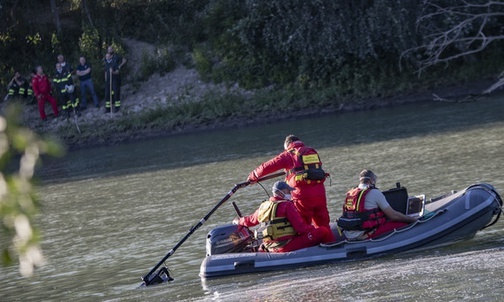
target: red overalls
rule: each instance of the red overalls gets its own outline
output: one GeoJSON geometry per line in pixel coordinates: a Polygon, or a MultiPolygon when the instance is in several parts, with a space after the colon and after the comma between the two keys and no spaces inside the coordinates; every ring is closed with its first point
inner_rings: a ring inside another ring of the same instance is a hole
{"type": "Polygon", "coordinates": [[[47,118],[44,109],[46,101],[50,102],[55,116],[56,118],[58,115],[57,101],[50,95],[51,85],[48,79],[45,75],[37,75],[32,78],[32,88],[36,97],[38,102],[38,106],[41,119],[44,120],[47,118]]]}
{"type": "Polygon", "coordinates": [[[286,173],[286,177],[285,181],[296,190],[292,192],[292,198],[299,213],[303,219],[307,224],[313,224],[315,227],[322,226],[330,229],[330,220],[329,213],[327,209],[327,204],[325,188],[323,181],[312,181],[309,183],[296,181],[296,174],[290,172],[294,169],[300,166],[298,153],[302,153],[304,148],[308,148],[300,141],[295,141],[290,144],[287,149],[272,159],[262,164],[252,171],[248,177],[249,180],[255,180],[281,169],[285,169],[286,173]]]}

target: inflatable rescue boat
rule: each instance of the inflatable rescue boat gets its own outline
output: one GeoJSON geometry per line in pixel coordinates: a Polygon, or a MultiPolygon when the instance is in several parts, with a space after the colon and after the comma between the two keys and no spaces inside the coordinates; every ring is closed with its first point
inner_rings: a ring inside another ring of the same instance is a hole
{"type": "Polygon", "coordinates": [[[282,269],[308,266],[398,253],[410,250],[430,248],[453,243],[458,241],[470,239],[479,231],[497,222],[500,217],[502,206],[502,199],[491,184],[481,183],[472,185],[458,192],[453,191],[445,195],[427,200],[424,195],[409,197],[406,189],[398,184],[396,188],[383,192],[394,209],[407,215],[420,216],[418,221],[373,239],[357,241],[350,241],[339,235],[336,223],[331,223],[331,228],[338,240],[330,244],[321,244],[317,246],[286,253],[278,253],[256,252],[262,241],[254,237],[253,233],[250,229],[232,224],[220,226],[212,230],[208,233],[206,245],[206,256],[200,267],[200,277],[207,278],[230,275],[271,271],[282,269]]]}

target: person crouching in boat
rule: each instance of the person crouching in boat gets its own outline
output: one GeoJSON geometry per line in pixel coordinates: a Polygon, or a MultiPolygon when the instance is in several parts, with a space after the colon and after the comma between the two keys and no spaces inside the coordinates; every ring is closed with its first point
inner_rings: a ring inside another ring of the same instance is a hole
{"type": "Polygon", "coordinates": [[[417,218],[411,217],[395,210],[390,206],[382,192],[375,187],[377,179],[377,176],[370,170],[363,170],[359,175],[360,182],[358,187],[352,189],[346,193],[346,198],[343,207],[343,214],[338,220],[338,226],[344,230],[344,234],[348,240],[362,240],[370,238],[374,238],[380,235],[404,226],[417,220],[417,218]]]}
{"type": "Polygon", "coordinates": [[[260,207],[255,211],[252,215],[234,219],[232,223],[244,226],[251,227],[260,224],[259,228],[255,231],[258,238],[262,237],[263,242],[259,250],[265,252],[288,252],[317,245],[321,243],[328,243],[332,241],[333,237],[332,231],[325,227],[318,227],[308,224],[304,221],[291,200],[291,191],[295,190],[286,183],[282,181],[278,181],[273,185],[272,190],[273,196],[261,203],[260,207]]]}

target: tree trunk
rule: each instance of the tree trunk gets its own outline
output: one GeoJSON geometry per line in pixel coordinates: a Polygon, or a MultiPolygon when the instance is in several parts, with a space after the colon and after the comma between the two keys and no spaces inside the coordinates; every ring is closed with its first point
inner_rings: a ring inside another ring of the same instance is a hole
{"type": "Polygon", "coordinates": [[[13,25],[14,24],[16,23],[16,17],[15,13],[17,6],[19,2],[19,0],[15,0],[13,4],[11,9],[10,10],[11,21],[13,25]]]}
{"type": "Polygon", "coordinates": [[[84,18],[83,16],[83,23],[85,23],[84,19],[85,20],[87,17],[87,20],[92,28],[94,29],[95,27],[92,20],[90,12],[89,5],[87,0],[81,0],[81,2],[83,14],[86,17],[84,18]]]}
{"type": "Polygon", "coordinates": [[[53,14],[53,18],[56,29],[57,34],[59,35],[61,32],[61,23],[55,0],[50,0],[51,8],[51,10],[53,14]]]}

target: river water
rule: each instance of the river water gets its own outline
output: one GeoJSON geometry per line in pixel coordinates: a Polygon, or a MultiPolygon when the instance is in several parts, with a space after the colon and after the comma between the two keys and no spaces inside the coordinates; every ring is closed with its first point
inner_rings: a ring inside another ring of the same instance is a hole
{"type": "MultiPolygon", "coordinates": [[[[420,103],[353,113],[335,114],[250,127],[176,136],[130,144],[73,151],[60,159],[46,159],[37,173],[41,181],[39,195],[43,206],[37,222],[43,234],[42,247],[48,263],[31,278],[20,278],[16,267],[0,268],[0,301],[7,301],[240,301],[501,301],[504,294],[504,222],[500,221],[495,225],[478,233],[472,240],[445,247],[378,258],[267,273],[203,280],[198,277],[200,263],[205,255],[205,235],[215,226],[229,222],[236,216],[230,202],[235,201],[243,213],[250,214],[267,195],[258,184],[241,189],[225,204],[166,261],[176,281],[169,284],[138,289],[141,279],[236,183],[244,181],[249,172],[259,164],[280,152],[286,135],[296,133],[305,143],[318,149],[326,171],[331,173],[331,183],[326,185],[332,221],[339,216],[344,193],[357,183],[357,175],[364,168],[372,169],[378,176],[380,189],[392,188],[398,182],[407,187],[410,195],[425,194],[430,198],[480,182],[488,182],[504,195],[504,141],[504,99],[497,97],[478,102],[458,103],[420,103]]],[[[267,190],[275,180],[265,181],[267,190]]]]}

